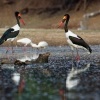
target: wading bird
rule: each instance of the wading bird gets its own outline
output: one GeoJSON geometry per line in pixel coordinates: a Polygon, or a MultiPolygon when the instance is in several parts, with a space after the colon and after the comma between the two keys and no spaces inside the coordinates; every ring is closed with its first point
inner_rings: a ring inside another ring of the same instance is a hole
{"type": "Polygon", "coordinates": [[[17,39],[17,43],[18,43],[24,44],[25,48],[28,44],[29,46],[32,42],[31,39],[27,38],[23,38],[18,40],[17,39]]]}
{"type": "Polygon", "coordinates": [[[61,27],[65,21],[64,30],[65,28],[65,36],[66,34],[67,41],[70,46],[72,50],[72,56],[73,54],[73,47],[76,48],[77,52],[76,60],[79,61],[80,59],[80,57],[78,53],[78,48],[82,48],[86,50],[90,53],[92,53],[92,51],[88,44],[79,36],[75,34],[69,30],[68,29],[68,24],[70,17],[70,15],[69,14],[65,14],[63,17],[62,21],[60,22],[59,27],[61,27]]]}
{"type": "Polygon", "coordinates": [[[25,44],[23,45],[25,46],[30,45],[34,48],[44,48],[48,46],[48,43],[46,41],[42,41],[38,43],[38,45],[34,43],[32,43],[31,39],[27,38],[23,38],[18,40],[17,39],[17,43],[25,44]]]}
{"type": "Polygon", "coordinates": [[[27,45],[31,45],[32,43],[31,39],[27,38],[21,38],[23,39],[19,39],[18,38],[17,43],[23,44],[24,46],[24,51],[26,51],[26,47],[27,45]]]}
{"type": "Polygon", "coordinates": [[[46,41],[42,41],[37,44],[32,43],[31,45],[32,47],[38,49],[45,48],[49,45],[48,44],[46,41]]]}
{"type": "Polygon", "coordinates": [[[40,41],[38,44],[32,43],[31,39],[27,38],[23,38],[18,40],[17,39],[17,43],[19,43],[24,44],[25,48],[27,45],[31,45],[32,48],[37,48],[35,49],[44,48],[48,46],[48,43],[45,41],[40,41]]]}
{"type": "Polygon", "coordinates": [[[38,45],[33,43],[30,45],[34,48],[39,48],[37,49],[41,48],[44,48],[48,46],[48,43],[46,41],[42,41],[38,43],[38,45]]]}
{"type": "MultiPolygon", "coordinates": [[[[10,40],[11,41],[12,51],[13,53],[13,43],[14,39],[18,36],[20,29],[20,23],[21,21],[24,26],[25,24],[22,18],[21,17],[20,13],[16,11],[15,13],[16,21],[17,19],[17,24],[14,26],[10,28],[6,31],[5,32],[0,39],[0,45],[4,43],[6,41],[10,40]]],[[[8,50],[8,48],[6,52],[7,54],[8,50]]]]}

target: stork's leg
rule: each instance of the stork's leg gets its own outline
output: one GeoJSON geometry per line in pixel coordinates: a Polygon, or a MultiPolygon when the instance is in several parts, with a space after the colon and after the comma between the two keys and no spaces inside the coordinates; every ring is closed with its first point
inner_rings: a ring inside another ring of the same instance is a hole
{"type": "Polygon", "coordinates": [[[80,58],[79,54],[78,53],[78,49],[76,48],[77,55],[76,55],[75,59],[76,61],[75,66],[78,67],[79,66],[80,58]]]}
{"type": "Polygon", "coordinates": [[[17,45],[17,41],[16,44],[16,49],[18,46],[17,45]]]}
{"type": "Polygon", "coordinates": [[[23,51],[26,52],[26,45],[24,45],[23,51]]]}
{"type": "Polygon", "coordinates": [[[6,55],[8,52],[8,50],[9,52],[11,48],[9,47],[12,45],[8,45],[6,51],[6,55]]]}
{"type": "Polygon", "coordinates": [[[76,49],[77,54],[76,58],[76,62],[77,60],[79,63],[80,60],[80,58],[77,47],[76,49]]]}
{"type": "Polygon", "coordinates": [[[25,44],[23,48],[24,53],[26,53],[27,49],[27,44],[25,44]]]}
{"type": "Polygon", "coordinates": [[[11,41],[11,43],[12,53],[14,53],[13,46],[13,41],[11,41]]]}
{"type": "Polygon", "coordinates": [[[44,48],[39,48],[39,52],[42,53],[44,48]]]}
{"type": "Polygon", "coordinates": [[[71,45],[72,57],[73,60],[74,58],[74,49],[71,45]]]}
{"type": "Polygon", "coordinates": [[[74,60],[74,51],[72,49],[72,60],[74,60]]]}
{"type": "Polygon", "coordinates": [[[6,51],[6,55],[10,49],[11,48],[7,47],[6,51]]]}
{"type": "Polygon", "coordinates": [[[74,49],[71,45],[72,57],[72,68],[74,65],[74,49]]]}

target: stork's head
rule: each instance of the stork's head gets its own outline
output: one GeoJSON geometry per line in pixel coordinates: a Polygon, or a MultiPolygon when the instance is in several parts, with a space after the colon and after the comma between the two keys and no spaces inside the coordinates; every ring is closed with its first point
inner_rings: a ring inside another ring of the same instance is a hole
{"type": "Polygon", "coordinates": [[[62,20],[59,25],[58,27],[59,27],[63,26],[64,22],[69,20],[70,16],[69,14],[65,14],[62,19],[62,20]]]}
{"type": "Polygon", "coordinates": [[[16,19],[17,17],[24,26],[25,24],[25,23],[21,16],[21,15],[17,10],[15,13],[16,19]]]}

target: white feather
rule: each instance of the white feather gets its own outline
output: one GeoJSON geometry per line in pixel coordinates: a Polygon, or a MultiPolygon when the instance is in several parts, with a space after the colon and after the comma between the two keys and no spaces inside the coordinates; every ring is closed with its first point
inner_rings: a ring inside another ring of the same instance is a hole
{"type": "Polygon", "coordinates": [[[44,41],[42,41],[37,44],[39,45],[32,43],[31,42],[31,46],[34,48],[44,48],[48,46],[48,43],[44,41]]]}
{"type": "Polygon", "coordinates": [[[65,34],[68,39],[70,35],[71,36],[78,38],[76,34],[75,34],[69,30],[67,30],[69,31],[65,33],[65,34]]]}
{"type": "Polygon", "coordinates": [[[16,26],[10,27],[14,29],[14,31],[16,31],[20,30],[20,28],[18,24],[14,25],[16,26]]]}
{"type": "Polygon", "coordinates": [[[26,46],[32,42],[29,38],[23,38],[16,41],[19,43],[21,43],[25,45],[26,46]]]}

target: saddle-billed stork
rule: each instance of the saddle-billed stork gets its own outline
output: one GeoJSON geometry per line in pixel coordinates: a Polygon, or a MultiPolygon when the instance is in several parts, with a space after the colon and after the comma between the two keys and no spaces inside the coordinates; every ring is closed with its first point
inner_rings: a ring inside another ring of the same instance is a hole
{"type": "Polygon", "coordinates": [[[79,36],[75,34],[69,30],[68,29],[68,24],[70,17],[70,15],[69,14],[65,14],[63,17],[62,21],[60,22],[59,27],[61,27],[65,21],[64,30],[65,28],[65,33],[67,40],[67,41],[70,46],[72,50],[72,56],[73,54],[73,47],[76,48],[77,51],[77,56],[76,58],[79,62],[80,58],[80,55],[79,57],[78,50],[77,49],[80,48],[82,48],[88,51],[90,55],[91,52],[92,54],[92,51],[89,45],[79,36]]]}
{"type": "MultiPolygon", "coordinates": [[[[18,23],[14,26],[5,31],[3,35],[1,36],[0,41],[0,45],[4,43],[6,41],[10,40],[12,45],[12,53],[13,51],[13,43],[14,39],[18,36],[20,29],[20,23],[21,21],[23,25],[25,25],[24,21],[21,17],[21,14],[17,11],[16,10],[15,15],[17,22],[18,23]]],[[[8,51],[7,49],[6,54],[8,51]]]]}

